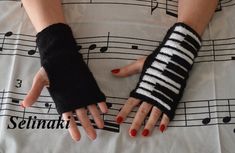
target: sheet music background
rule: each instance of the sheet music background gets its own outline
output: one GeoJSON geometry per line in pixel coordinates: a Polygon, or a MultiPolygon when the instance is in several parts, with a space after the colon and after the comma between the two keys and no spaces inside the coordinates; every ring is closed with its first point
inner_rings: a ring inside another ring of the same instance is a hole
{"type": "Polygon", "coordinates": [[[177,11],[177,1],[159,0],[144,1],[126,0],[64,0],[63,5],[67,21],[72,28],[81,52],[103,91],[105,92],[110,109],[108,115],[103,115],[105,122],[105,128],[97,131],[97,138],[94,142],[89,140],[81,127],[82,138],[80,142],[74,142],[66,129],[6,129],[10,122],[10,116],[17,116],[20,120],[29,120],[30,116],[35,116],[39,119],[52,120],[58,119],[54,104],[46,91],[44,89],[38,101],[33,107],[24,109],[19,106],[19,102],[29,90],[33,81],[33,77],[40,67],[38,51],[35,45],[35,31],[20,2],[7,0],[0,2],[0,125],[0,153],[13,153],[48,152],[62,153],[67,152],[75,152],[88,153],[92,152],[107,153],[128,153],[132,152],[163,153],[173,152],[190,153],[196,152],[207,153],[234,153],[235,133],[235,83],[234,79],[235,55],[235,31],[234,27],[235,19],[235,0],[221,0],[215,15],[203,36],[203,44],[196,61],[182,99],[177,110],[175,119],[171,123],[167,131],[162,134],[156,127],[151,137],[144,138],[139,135],[134,139],[129,137],[127,131],[134,116],[134,111],[120,127],[113,121],[115,116],[124,103],[130,92],[135,86],[138,79],[138,75],[120,79],[112,76],[109,70],[120,67],[132,62],[140,57],[146,56],[157,47],[168,29],[176,21],[177,11]]]}

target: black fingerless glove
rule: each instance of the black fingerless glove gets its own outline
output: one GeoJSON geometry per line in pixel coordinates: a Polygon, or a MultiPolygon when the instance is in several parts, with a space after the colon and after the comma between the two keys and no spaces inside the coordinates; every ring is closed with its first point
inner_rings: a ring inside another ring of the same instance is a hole
{"type": "Polygon", "coordinates": [[[60,115],[65,112],[72,111],[78,108],[84,107],[91,104],[96,104],[96,103],[105,101],[105,95],[101,91],[98,86],[92,74],[87,66],[84,61],[81,54],[78,51],[77,46],[70,27],[66,24],[58,23],[59,24],[54,24],[46,28],[37,34],[37,38],[36,42],[39,49],[41,64],[44,68],[47,73],[49,80],[49,85],[48,90],[50,94],[56,105],[57,110],[60,115]]]}
{"type": "Polygon", "coordinates": [[[136,88],[130,93],[130,96],[137,98],[152,104],[156,106],[172,120],[174,116],[177,105],[182,96],[190,70],[197,55],[197,53],[201,46],[201,40],[199,35],[190,27],[183,23],[177,23],[172,27],[170,28],[161,44],[152,54],[148,56],[144,64],[143,70],[136,88]]]}

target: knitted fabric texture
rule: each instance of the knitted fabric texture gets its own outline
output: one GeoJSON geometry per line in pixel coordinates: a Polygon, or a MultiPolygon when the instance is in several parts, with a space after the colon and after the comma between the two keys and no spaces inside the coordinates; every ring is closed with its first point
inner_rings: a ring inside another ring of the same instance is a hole
{"type": "Polygon", "coordinates": [[[182,97],[183,92],[185,87],[188,76],[201,45],[201,40],[199,35],[190,27],[183,23],[175,23],[168,31],[163,41],[157,49],[151,54],[147,58],[144,64],[143,70],[136,88],[130,93],[130,96],[137,98],[152,104],[156,106],[172,120],[174,116],[179,101],[182,97]]]}
{"type": "Polygon", "coordinates": [[[68,25],[61,23],[51,25],[40,32],[37,35],[36,43],[39,49],[41,64],[44,68],[47,73],[49,80],[49,84],[48,90],[54,102],[55,102],[56,108],[59,114],[77,109],[82,107],[86,107],[87,105],[94,104],[105,101],[105,95],[101,91],[98,86],[92,74],[83,59],[77,48],[76,42],[73,36],[71,28],[68,25]]]}

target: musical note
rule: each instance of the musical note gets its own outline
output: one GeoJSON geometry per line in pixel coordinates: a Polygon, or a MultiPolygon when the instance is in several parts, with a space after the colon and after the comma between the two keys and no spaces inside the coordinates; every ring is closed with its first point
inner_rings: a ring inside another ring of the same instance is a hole
{"type": "Polygon", "coordinates": [[[82,48],[82,46],[81,45],[77,45],[77,51],[79,52],[82,48]]]}
{"type": "Polygon", "coordinates": [[[177,11],[177,7],[176,9],[171,8],[174,6],[178,7],[177,6],[177,4],[170,4],[170,2],[173,3],[171,2],[175,3],[173,2],[177,3],[175,1],[171,0],[166,0],[166,14],[170,15],[174,17],[178,17],[177,11]]]}
{"type": "Polygon", "coordinates": [[[100,48],[100,52],[103,53],[107,51],[109,47],[109,40],[110,32],[108,32],[107,41],[107,42],[106,46],[104,46],[100,48]]]}
{"type": "Polygon", "coordinates": [[[223,122],[226,124],[230,122],[231,120],[231,112],[230,105],[230,101],[228,99],[228,110],[229,116],[227,116],[223,118],[223,122]]]}
{"type": "MultiPolygon", "coordinates": [[[[108,36],[99,36],[78,38],[79,45],[77,45],[77,50],[83,54],[88,58],[83,58],[88,61],[94,59],[101,59],[99,60],[110,58],[110,55],[113,55],[111,59],[133,60],[137,60],[137,56],[146,56],[151,52],[159,45],[161,41],[159,41],[148,39],[135,37],[123,36],[113,36],[108,33],[108,36]],[[102,39],[105,37],[107,40],[106,45],[100,48],[100,52],[89,52],[104,42],[96,39],[102,39]],[[125,52],[107,52],[105,55],[101,56],[97,53],[105,52],[110,48],[126,50],[125,52]],[[89,44],[90,41],[92,43],[88,48],[88,52],[82,52],[82,45],[89,44]],[[110,46],[110,38],[114,42],[112,46],[110,46]],[[135,49],[138,51],[133,53],[130,49],[135,49]],[[144,50],[145,52],[141,51],[144,50]]],[[[207,62],[220,61],[224,61],[235,60],[235,36],[230,38],[203,40],[201,48],[196,59],[195,58],[195,63],[207,62]]],[[[16,42],[20,42],[16,40],[24,40],[24,43],[16,43],[16,44],[8,42],[8,46],[12,46],[12,48],[8,47],[9,51],[6,55],[2,53],[1,55],[12,56],[20,56],[34,58],[39,58],[38,54],[35,55],[37,49],[35,45],[27,45],[27,43],[31,43],[34,36],[23,34],[13,34],[18,38],[10,38],[16,42]],[[15,44],[18,48],[17,49],[18,52],[9,52],[15,50],[15,44]],[[25,49],[25,47],[31,47],[29,48],[35,47],[35,49],[25,49]],[[25,38],[21,38],[22,35],[25,38]]],[[[8,36],[11,34],[7,34],[8,36]]]]}
{"type": "MultiPolygon", "coordinates": [[[[105,121],[104,122],[104,128],[103,128],[100,130],[106,130],[107,131],[119,133],[120,129],[120,125],[118,124],[113,123],[105,121]]],[[[94,120],[92,120],[94,119],[90,120],[92,124],[92,126],[96,129],[100,129],[100,128],[97,127],[94,120]]],[[[75,120],[77,125],[80,126],[81,126],[81,125],[80,121],[79,123],[77,117],[74,117],[75,120]]]]}
{"type": "Polygon", "coordinates": [[[132,45],[132,49],[138,49],[138,46],[136,45],[132,45]]]}
{"type": "Polygon", "coordinates": [[[25,118],[25,112],[26,108],[24,106],[23,110],[24,108],[22,119],[23,121],[25,118]]]}
{"type": "Polygon", "coordinates": [[[88,49],[87,60],[87,66],[89,62],[89,59],[90,51],[93,50],[97,47],[96,44],[91,44],[88,49]]]}
{"type": "Polygon", "coordinates": [[[156,8],[158,8],[158,4],[157,0],[151,0],[151,16],[153,12],[156,8]],[[155,2],[155,6],[154,4],[155,2]]]}
{"type": "Polygon", "coordinates": [[[3,98],[4,100],[5,89],[3,89],[2,94],[0,105],[0,112],[2,110],[3,98]]]}
{"type": "Polygon", "coordinates": [[[212,54],[213,60],[217,59],[214,57],[216,57],[215,50],[215,42],[216,41],[212,40],[212,54]]]}
{"type": "Polygon", "coordinates": [[[37,47],[36,45],[35,48],[36,49],[32,49],[28,51],[28,55],[34,55],[36,53],[37,47]]]}
{"type": "Polygon", "coordinates": [[[10,37],[13,33],[10,31],[6,33],[5,32],[3,39],[2,46],[0,47],[0,51],[3,51],[3,47],[5,42],[6,37],[10,37]]]}
{"type": "Polygon", "coordinates": [[[187,115],[186,102],[182,103],[184,104],[184,115],[185,119],[184,117],[185,121],[185,126],[189,125],[187,123],[187,115]]]}
{"type": "Polygon", "coordinates": [[[47,102],[46,104],[45,102],[45,107],[48,108],[47,114],[48,112],[49,114],[52,104],[50,104],[47,102]]]}
{"type": "MultiPolygon", "coordinates": [[[[210,125],[235,124],[235,122],[232,122],[232,118],[234,117],[232,113],[235,109],[235,103],[235,99],[229,98],[231,99],[213,99],[205,100],[191,101],[181,102],[181,105],[176,109],[181,110],[176,113],[175,117],[169,126],[172,127],[188,127],[199,126],[203,125],[207,125],[211,123],[210,125]],[[228,101],[228,106],[231,106],[225,111],[220,111],[220,108],[224,108],[225,105],[221,102],[228,101]],[[205,113],[203,110],[204,108],[208,109],[208,117],[205,118],[203,115],[205,113]],[[220,114],[224,114],[226,111],[229,115],[225,115],[221,120],[220,114]],[[218,114],[217,116],[212,118],[212,114],[218,114]],[[217,102],[213,106],[211,102],[217,102]],[[208,104],[205,107],[204,103],[208,104]],[[216,108],[217,109],[211,109],[216,108]]],[[[8,114],[1,114],[0,117],[4,116],[17,115],[14,113],[19,113],[20,118],[26,119],[26,113],[27,113],[26,109],[19,111],[19,108],[20,98],[17,98],[9,96],[6,98],[8,99],[4,105],[11,105],[10,110],[2,107],[4,93],[12,93],[19,97],[20,96],[24,97],[27,93],[20,93],[9,91],[4,90],[0,99],[0,105],[1,111],[8,110],[8,114]]],[[[111,124],[112,128],[114,128],[115,124],[115,117],[123,106],[123,101],[127,99],[122,97],[111,97],[107,96],[107,105],[109,109],[109,112],[105,114],[100,114],[103,115],[103,120],[108,123],[113,123],[114,125],[111,124]]],[[[31,106],[32,110],[31,109],[30,113],[45,116],[49,115],[51,118],[52,116],[57,117],[59,113],[50,113],[52,110],[52,101],[50,102],[47,100],[43,101],[42,98],[49,97],[45,95],[41,95],[39,103],[43,103],[44,107],[48,108],[47,112],[43,113],[41,111],[42,107],[35,106],[31,106]]],[[[133,114],[128,115],[124,123],[125,124],[132,124],[133,116],[136,112],[136,108],[130,112],[133,114]]],[[[118,131],[116,126],[114,131],[118,131]]],[[[92,114],[87,114],[90,115],[92,114]]]]}
{"type": "Polygon", "coordinates": [[[13,97],[12,102],[13,103],[19,104],[20,101],[18,99],[14,99],[13,97]]]}
{"type": "MultiPolygon", "coordinates": [[[[81,5],[88,4],[88,5],[93,4],[100,4],[105,5],[103,4],[110,5],[123,5],[137,7],[145,7],[149,9],[149,8],[151,9],[151,13],[150,13],[152,16],[153,11],[157,8],[165,10],[166,8],[166,13],[169,15],[176,17],[177,17],[177,13],[178,1],[176,0],[169,0],[157,2],[158,0],[145,1],[141,0],[135,1],[136,0],[131,1],[121,0],[119,2],[115,3],[111,0],[101,0],[97,1],[89,0],[87,1],[78,1],[68,2],[66,1],[62,2],[62,5],[81,4],[81,5]]],[[[235,3],[232,1],[234,0],[220,0],[216,9],[215,12],[221,11],[222,9],[222,7],[230,7],[235,5],[235,3]]]]}
{"type": "Polygon", "coordinates": [[[211,119],[210,105],[210,101],[206,101],[208,102],[208,113],[209,117],[203,119],[202,122],[205,126],[206,125],[210,123],[211,119]]]}

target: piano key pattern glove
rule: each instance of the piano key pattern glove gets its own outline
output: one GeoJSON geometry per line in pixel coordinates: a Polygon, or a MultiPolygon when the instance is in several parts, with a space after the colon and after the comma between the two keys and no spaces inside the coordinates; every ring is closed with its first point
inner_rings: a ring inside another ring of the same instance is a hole
{"type": "Polygon", "coordinates": [[[172,120],[175,114],[178,103],[182,96],[186,83],[188,77],[194,61],[201,46],[201,40],[199,35],[190,27],[183,23],[175,23],[168,31],[163,41],[157,49],[151,54],[147,58],[144,64],[141,76],[137,85],[135,89],[130,93],[130,97],[134,97],[146,102],[150,103],[156,106],[172,120]]]}
{"type": "Polygon", "coordinates": [[[55,103],[58,113],[61,114],[65,112],[72,111],[79,108],[105,101],[105,95],[101,91],[98,86],[93,76],[88,67],[84,61],[82,55],[78,51],[75,39],[74,39],[71,28],[68,25],[61,23],[51,25],[40,32],[37,35],[36,43],[39,49],[41,64],[44,68],[47,73],[49,80],[50,86],[49,84],[48,90],[52,98],[55,103]]]}

